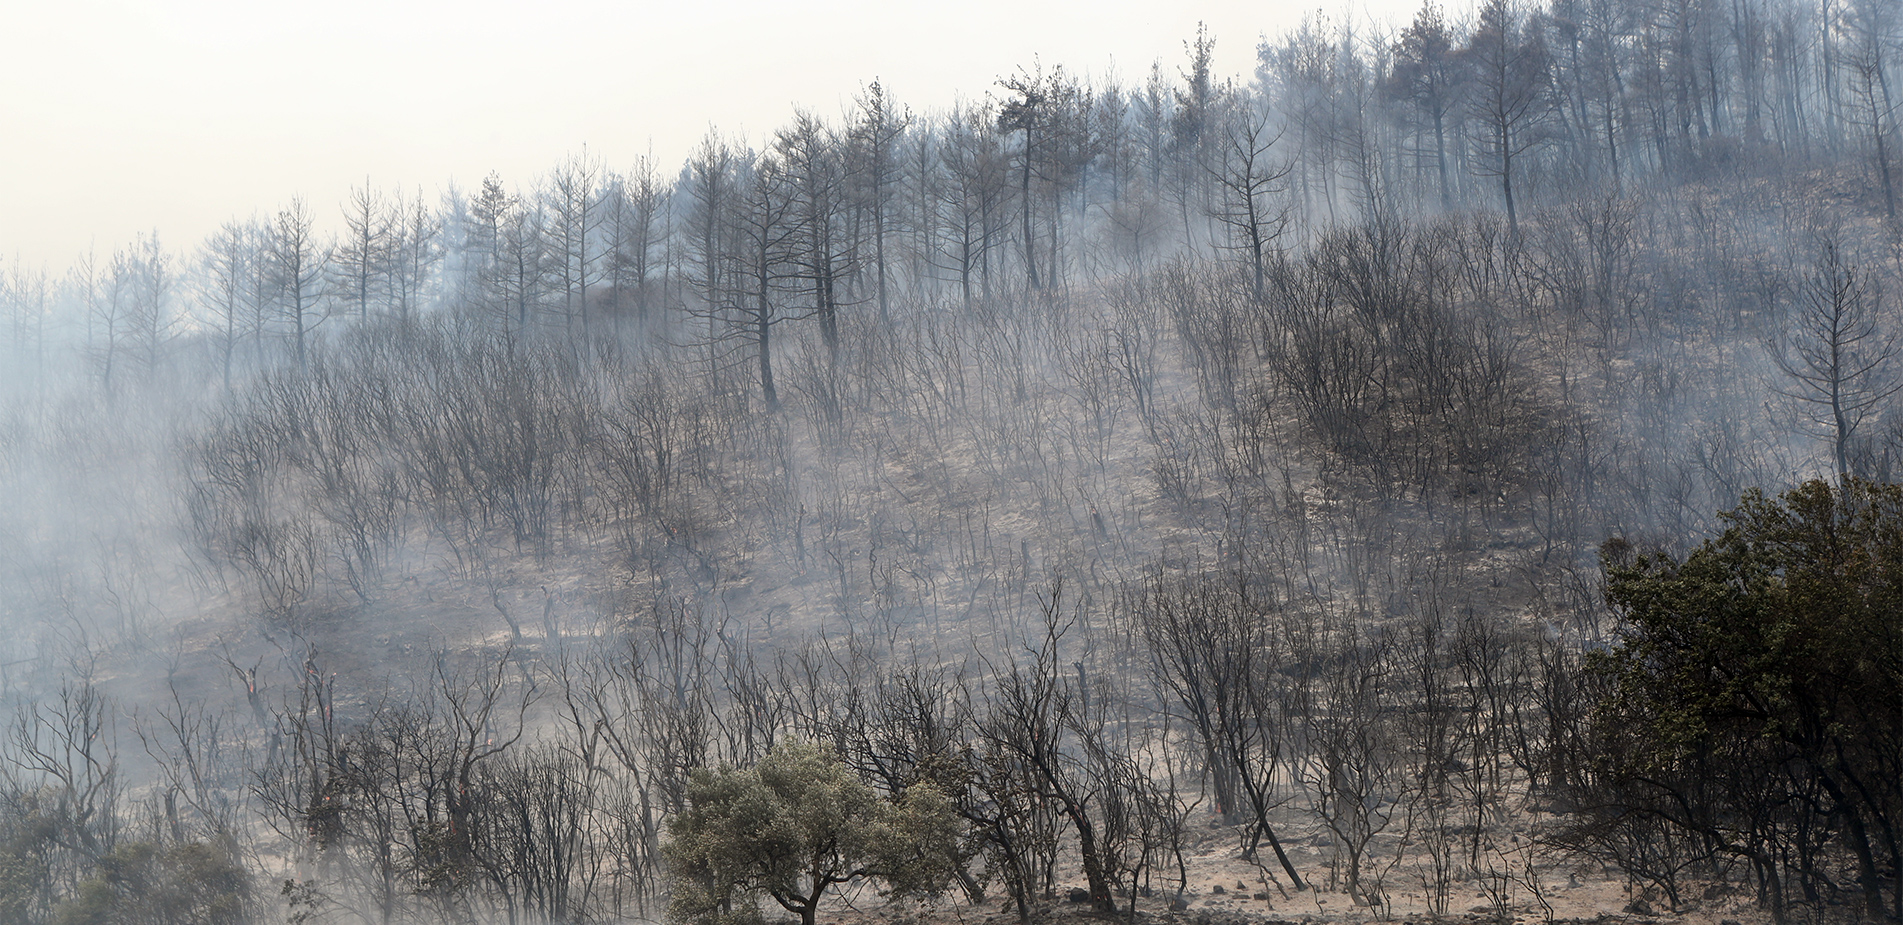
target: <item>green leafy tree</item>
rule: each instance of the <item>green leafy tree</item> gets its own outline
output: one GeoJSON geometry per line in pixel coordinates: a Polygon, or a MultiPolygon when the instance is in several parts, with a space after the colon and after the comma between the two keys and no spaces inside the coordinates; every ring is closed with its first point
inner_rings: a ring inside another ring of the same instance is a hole
{"type": "Polygon", "coordinates": [[[1806,898],[1826,899],[1844,879],[1855,882],[1870,919],[1903,920],[1903,904],[1894,875],[1903,820],[1903,487],[1851,479],[1840,488],[1822,480],[1809,482],[1773,500],[1754,490],[1723,517],[1728,529],[1681,559],[1665,554],[1636,555],[1616,541],[1606,549],[1609,600],[1623,619],[1623,638],[1596,661],[1607,682],[1596,720],[1602,756],[1586,801],[1607,846],[1620,841],[1620,833],[1664,824],[1688,846],[1683,854],[1745,861],[1755,870],[1764,898],[1782,916],[1785,883],[1796,883],[1806,898]]]}
{"type": "Polygon", "coordinates": [[[944,891],[956,869],[956,849],[961,840],[950,800],[930,783],[916,783],[890,799],[867,785],[836,759],[807,744],[781,744],[753,768],[695,771],[688,786],[689,809],[673,819],[664,853],[670,865],[673,897],[669,912],[671,921],[699,925],[758,921],[758,899],[765,897],[799,916],[804,925],[814,925],[821,902],[831,888],[868,878],[882,881],[891,896],[932,895],[944,891]]]}

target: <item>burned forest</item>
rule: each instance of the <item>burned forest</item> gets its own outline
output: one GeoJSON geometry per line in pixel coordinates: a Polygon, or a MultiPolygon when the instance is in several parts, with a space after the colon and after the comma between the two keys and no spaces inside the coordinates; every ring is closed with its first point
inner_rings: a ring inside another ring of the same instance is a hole
{"type": "Polygon", "coordinates": [[[710,131],[684,163],[611,163],[585,148],[541,173],[430,191],[362,185],[341,203],[285,197],[197,242],[148,234],[55,268],[0,261],[0,922],[33,925],[996,923],[1658,922],[1704,924],[1903,922],[1903,221],[1896,215],[1903,13],[1891,0],[1486,0],[1386,23],[1320,14],[1259,42],[1253,74],[1218,74],[1207,31],[1129,81],[1034,61],[944,109],[916,109],[870,79],[840,112],[799,109],[758,139],[710,131]]]}

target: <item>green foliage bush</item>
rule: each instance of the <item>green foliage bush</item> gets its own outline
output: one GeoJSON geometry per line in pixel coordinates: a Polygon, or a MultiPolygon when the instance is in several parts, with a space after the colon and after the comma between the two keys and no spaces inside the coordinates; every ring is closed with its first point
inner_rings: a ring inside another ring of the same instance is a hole
{"type": "Polygon", "coordinates": [[[1841,486],[1813,480],[1773,500],[1754,490],[1723,517],[1728,529],[1681,559],[1662,553],[1638,555],[1617,542],[1605,550],[1609,600],[1625,622],[1620,643],[1596,659],[1609,683],[1595,719],[1602,754],[1590,804],[1605,837],[1661,822],[1690,845],[1684,853],[1653,857],[1654,876],[1666,880],[1690,858],[1746,862],[1756,871],[1760,890],[1775,910],[1783,911],[1786,882],[1794,882],[1806,898],[1833,894],[1839,881],[1853,881],[1871,918],[1903,918],[1903,897],[1894,878],[1903,823],[1903,487],[1851,479],[1841,486]]]}
{"type": "Polygon", "coordinates": [[[230,853],[197,841],[162,847],[149,842],[132,842],[119,845],[102,858],[93,875],[81,883],[76,894],[54,909],[54,925],[237,925],[250,921],[250,875],[230,853]]]}
{"type": "Polygon", "coordinates": [[[880,794],[833,757],[810,745],[783,743],[752,768],[695,771],[688,788],[690,808],[672,821],[665,851],[672,887],[669,920],[686,925],[732,925],[759,921],[758,899],[767,898],[813,925],[820,902],[832,887],[868,878],[882,882],[890,896],[934,895],[946,889],[956,868],[960,828],[948,797],[931,783],[915,783],[892,799],[880,794]]]}

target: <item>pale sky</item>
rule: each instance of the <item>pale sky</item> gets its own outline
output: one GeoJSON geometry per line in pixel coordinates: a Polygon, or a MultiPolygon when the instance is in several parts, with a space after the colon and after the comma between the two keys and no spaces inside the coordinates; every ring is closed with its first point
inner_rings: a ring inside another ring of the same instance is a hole
{"type": "MultiPolygon", "coordinates": [[[[785,122],[797,105],[835,119],[864,84],[878,78],[898,103],[929,111],[981,94],[1034,58],[1091,77],[1113,72],[1135,84],[1158,57],[1173,74],[1200,19],[1216,38],[1218,76],[1250,76],[1259,35],[1277,35],[1315,7],[1256,2],[970,0],[914,5],[857,0],[622,0],[548,0],[535,4],[477,0],[335,0],[301,4],[245,0],[0,0],[0,241],[0,261],[61,271],[89,247],[102,257],[153,229],[172,251],[190,250],[226,219],[271,214],[300,194],[321,219],[334,219],[352,185],[422,190],[434,201],[451,181],[467,189],[495,170],[511,187],[526,186],[582,146],[618,171],[649,150],[669,177],[711,125],[753,143],[785,122]]],[[[1420,0],[1365,0],[1327,7],[1390,24],[1410,17],[1420,0]]]]}

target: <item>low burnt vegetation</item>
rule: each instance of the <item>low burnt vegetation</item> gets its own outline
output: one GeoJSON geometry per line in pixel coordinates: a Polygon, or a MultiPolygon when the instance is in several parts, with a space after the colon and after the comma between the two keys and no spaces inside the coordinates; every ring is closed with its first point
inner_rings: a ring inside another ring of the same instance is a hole
{"type": "Polygon", "coordinates": [[[711,922],[970,913],[1032,923],[1073,904],[1097,916],[1572,917],[1703,912],[1814,921],[1903,920],[1903,653],[1898,306],[1903,260],[1890,192],[1892,30],[1882,4],[1661,9],[1488,3],[1464,26],[1431,11],[1379,42],[1321,21],[1263,46],[1255,83],[1216,83],[1199,35],[1179,76],[1129,88],[1028,69],[959,111],[915,118],[871,86],[840,125],[803,114],[758,152],[711,137],[673,181],[576,157],[524,192],[492,180],[437,207],[363,190],[330,240],[302,206],[221,232],[188,261],[147,240],[59,279],[8,268],[5,404],[1,409],[0,639],[0,918],[8,922],[711,922]]]}

